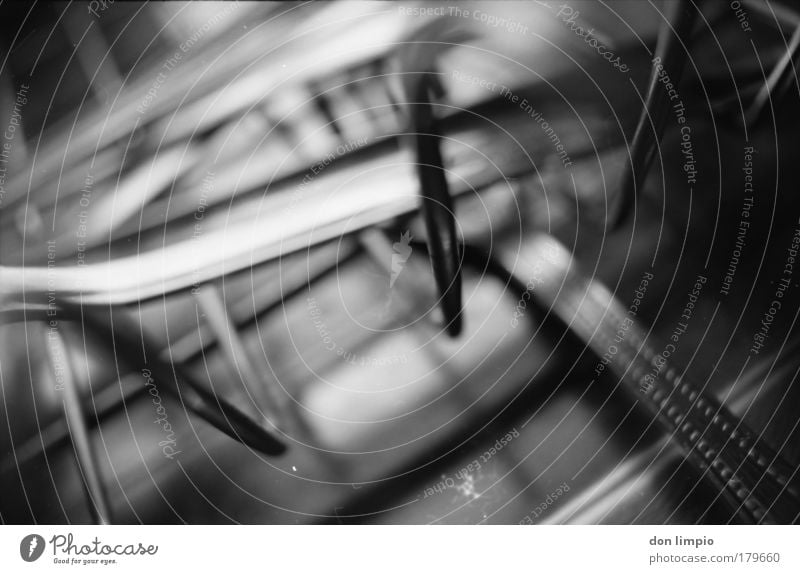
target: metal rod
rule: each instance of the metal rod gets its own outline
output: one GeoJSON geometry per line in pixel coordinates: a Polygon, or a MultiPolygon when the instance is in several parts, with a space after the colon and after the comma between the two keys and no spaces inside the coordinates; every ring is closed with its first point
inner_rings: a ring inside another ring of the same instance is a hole
{"type": "Polygon", "coordinates": [[[249,399],[255,402],[255,409],[260,416],[264,416],[277,428],[285,428],[282,411],[285,402],[277,389],[268,381],[263,380],[250,359],[236,328],[231,319],[222,297],[216,286],[212,284],[206,284],[199,287],[195,295],[199,305],[203,311],[227,362],[232,371],[237,373],[245,387],[249,399]]]}
{"type": "Polygon", "coordinates": [[[796,26],[800,25],[800,15],[794,10],[779,2],[764,2],[764,0],[743,0],[742,3],[750,9],[754,10],[761,18],[770,23],[775,24],[776,20],[787,24],[791,26],[796,26]]]}
{"type": "MultiPolygon", "coordinates": [[[[319,188],[299,196],[291,185],[280,193],[265,195],[256,217],[240,225],[211,230],[196,238],[167,245],[160,249],[81,266],[48,268],[44,266],[0,266],[0,311],[7,311],[33,305],[48,302],[47,294],[54,289],[60,302],[87,306],[129,304],[189,289],[196,285],[257,266],[356,232],[398,216],[413,213],[419,206],[419,188],[407,153],[397,152],[365,161],[360,171],[367,174],[372,166],[381,166],[380,173],[366,183],[348,186],[347,193],[335,202],[325,201],[328,190],[335,189],[351,176],[351,172],[319,175],[319,188]],[[380,186],[386,193],[375,194],[376,186],[380,186]]],[[[454,167],[454,180],[471,181],[471,187],[462,183],[455,191],[459,196],[493,183],[497,175],[484,172],[484,164],[473,163],[454,167]]],[[[521,173],[524,167],[510,165],[507,174],[521,173]]]]}
{"type": "MultiPolygon", "coordinates": [[[[426,18],[400,23],[395,15],[381,7],[368,7],[364,16],[348,25],[348,33],[331,36],[320,41],[313,28],[298,30],[294,24],[299,24],[311,8],[304,4],[276,8],[271,22],[281,21],[281,27],[259,27],[257,32],[231,42],[231,35],[220,35],[171,72],[170,81],[163,85],[156,100],[141,114],[137,109],[153,82],[144,76],[126,84],[112,110],[97,109],[85,115],[75,130],[71,119],[62,122],[47,132],[40,140],[46,143],[36,158],[8,183],[7,206],[24,201],[29,190],[47,190],[60,165],[81,163],[88,169],[94,154],[112,144],[124,140],[134,125],[157,124],[159,139],[153,143],[159,147],[189,138],[229,116],[233,117],[263,101],[278,86],[299,85],[330,71],[332,60],[342,69],[359,66],[386,55],[391,46],[408,31],[424,24],[426,18]],[[385,34],[384,42],[364,44],[364,34],[373,34],[377,29],[385,34]],[[274,55],[253,61],[253,53],[274,55]],[[201,73],[209,67],[210,60],[215,73],[201,73]],[[187,97],[185,86],[194,85],[187,97]],[[183,103],[176,111],[175,101],[183,103]],[[208,110],[218,110],[222,117],[208,110]]],[[[332,2],[325,12],[331,13],[343,9],[332,2]]],[[[236,27],[232,18],[230,30],[235,33],[236,27]]]]}
{"type": "Polygon", "coordinates": [[[792,523],[800,506],[800,488],[796,470],[725,406],[682,375],[659,354],[651,339],[627,314],[625,309],[606,287],[581,273],[568,250],[552,237],[542,235],[533,239],[528,257],[514,259],[515,273],[528,277],[537,267],[541,280],[533,294],[539,304],[549,309],[558,317],[599,356],[604,356],[612,345],[618,348],[608,368],[620,379],[620,383],[674,440],[692,466],[715,487],[741,521],[755,523],[792,523]],[[622,340],[617,335],[621,325],[629,325],[622,340]],[[655,377],[651,374],[654,365],[660,365],[655,377]]]}
{"type": "Polygon", "coordinates": [[[56,382],[56,387],[63,392],[64,410],[69,432],[75,449],[76,459],[83,483],[86,488],[89,510],[97,524],[109,524],[111,520],[110,507],[102,482],[94,450],[87,429],[86,421],[67,348],[57,327],[50,326],[47,330],[46,349],[56,382]]]}
{"type": "Polygon", "coordinates": [[[123,313],[117,313],[107,317],[92,308],[76,309],[67,307],[66,312],[82,321],[104,345],[112,347],[115,356],[120,357],[129,367],[139,371],[145,367],[149,370],[153,378],[165,392],[175,397],[187,408],[230,437],[268,455],[279,455],[286,451],[286,445],[261,424],[245,414],[237,407],[193,380],[181,365],[165,361],[159,358],[161,350],[145,337],[138,337],[141,327],[123,313]],[[140,349],[144,351],[143,356],[135,352],[140,349]]]}
{"type": "Polygon", "coordinates": [[[458,336],[462,329],[462,286],[459,247],[456,235],[456,222],[453,200],[445,173],[445,167],[440,148],[442,139],[431,99],[443,96],[443,89],[435,72],[435,62],[440,52],[452,44],[470,40],[472,36],[460,28],[452,29],[443,20],[434,20],[430,24],[409,36],[399,55],[404,93],[406,100],[405,106],[408,111],[410,136],[412,140],[415,168],[421,195],[421,211],[427,234],[426,238],[435,279],[440,295],[440,303],[445,319],[446,329],[450,336],[458,336]]]}
{"type": "MultiPolygon", "coordinates": [[[[19,446],[14,446],[0,465],[0,474],[13,471],[33,460],[44,451],[49,451],[60,447],[70,440],[69,426],[63,417],[58,417],[41,427],[37,432],[23,440],[19,446]]],[[[139,385],[134,388],[126,387],[120,395],[118,386],[112,386],[110,379],[103,384],[99,390],[95,391],[91,402],[87,402],[82,406],[85,417],[86,430],[91,431],[105,420],[119,412],[124,405],[148,395],[146,387],[139,385]]]]}
{"type": "MultiPolygon", "coordinates": [[[[265,302],[254,314],[243,315],[239,313],[243,318],[234,321],[237,330],[248,329],[277,309],[281,308],[285,301],[306,292],[311,284],[326,277],[338,269],[344,264],[354,261],[359,252],[350,241],[341,246],[343,256],[337,261],[327,264],[305,280],[282,290],[281,296],[265,302]]],[[[57,419],[46,425],[41,431],[25,439],[20,446],[14,448],[14,456],[8,455],[0,466],[0,474],[13,470],[31,461],[43,450],[49,450],[61,447],[69,437],[67,426],[61,419],[57,419]]],[[[146,387],[138,385],[133,389],[123,389],[124,396],[120,396],[118,387],[112,384],[116,381],[109,379],[93,386],[94,392],[94,416],[88,416],[86,422],[90,430],[107,418],[115,415],[127,403],[148,396],[146,387]]],[[[188,364],[217,349],[217,341],[210,336],[198,336],[194,330],[171,344],[169,350],[161,352],[161,358],[183,364],[188,364]]],[[[210,333],[210,327],[201,324],[200,331],[210,333]]]]}
{"type": "Polygon", "coordinates": [[[789,86],[791,82],[796,80],[796,73],[794,63],[797,58],[800,47],[800,26],[798,26],[793,33],[786,51],[772,70],[748,109],[745,116],[746,123],[748,128],[753,128],[762,115],[768,101],[775,102],[789,86]]]}
{"type": "Polygon", "coordinates": [[[624,166],[617,206],[610,218],[610,229],[617,229],[625,222],[632,211],[637,197],[644,182],[666,127],[671,108],[669,91],[662,85],[661,78],[667,77],[673,86],[678,86],[684,69],[688,54],[682,42],[689,42],[697,11],[690,0],[677,0],[674,5],[673,15],[662,25],[658,38],[654,63],[648,85],[645,106],[641,114],[634,134],[630,158],[624,166]]]}
{"type": "Polygon", "coordinates": [[[448,332],[452,336],[457,336],[462,330],[462,292],[458,244],[456,239],[454,206],[447,182],[440,147],[440,136],[437,132],[430,102],[430,87],[427,80],[420,80],[416,87],[411,106],[411,130],[413,134],[417,174],[419,179],[422,199],[421,210],[426,229],[432,268],[441,299],[440,300],[448,332]]]}

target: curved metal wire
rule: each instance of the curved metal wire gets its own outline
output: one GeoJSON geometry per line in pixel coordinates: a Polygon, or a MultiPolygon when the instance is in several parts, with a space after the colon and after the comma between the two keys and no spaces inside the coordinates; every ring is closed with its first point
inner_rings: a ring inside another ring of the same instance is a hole
{"type": "Polygon", "coordinates": [[[462,297],[460,261],[458,243],[456,236],[456,221],[451,194],[448,185],[440,147],[441,141],[434,112],[433,98],[442,95],[443,91],[435,73],[436,57],[438,53],[452,46],[473,38],[470,34],[441,20],[436,20],[411,36],[400,51],[401,77],[409,119],[409,130],[412,140],[421,197],[421,210],[427,234],[426,239],[448,334],[454,337],[459,335],[462,329],[462,297]]]}
{"type": "Polygon", "coordinates": [[[677,86],[683,73],[688,54],[682,43],[690,41],[691,31],[699,10],[691,0],[677,0],[670,18],[662,25],[659,35],[645,102],[645,106],[639,118],[634,135],[630,156],[623,169],[620,192],[615,212],[610,217],[610,229],[617,229],[623,225],[632,211],[639,193],[656,153],[658,145],[664,133],[671,108],[669,91],[661,85],[662,78],[667,78],[673,86],[677,86]]]}

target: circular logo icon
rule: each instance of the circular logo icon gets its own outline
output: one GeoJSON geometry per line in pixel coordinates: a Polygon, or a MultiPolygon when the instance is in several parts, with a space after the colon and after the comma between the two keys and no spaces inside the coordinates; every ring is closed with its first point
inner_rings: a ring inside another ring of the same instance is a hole
{"type": "Polygon", "coordinates": [[[43,537],[37,534],[29,534],[23,538],[20,544],[20,554],[23,560],[27,562],[32,562],[41,557],[45,549],[45,541],[43,537]]]}

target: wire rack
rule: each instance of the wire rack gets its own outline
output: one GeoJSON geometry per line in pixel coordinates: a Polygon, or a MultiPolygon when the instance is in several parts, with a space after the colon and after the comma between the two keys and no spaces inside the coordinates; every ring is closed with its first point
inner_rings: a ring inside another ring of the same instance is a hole
{"type": "MultiPolygon", "coordinates": [[[[348,457],[325,447],[285,374],[254,360],[254,339],[263,350],[264,330],[272,323],[294,324],[299,307],[312,328],[304,343],[334,349],[334,364],[374,360],[356,350],[367,341],[337,341],[331,336],[330,301],[317,294],[319,285],[337,283],[341,292],[354,275],[374,290],[375,276],[403,287],[374,332],[420,331],[423,337],[463,341],[474,303],[464,284],[478,277],[502,289],[501,297],[516,306],[512,321],[561,349],[563,365],[598,362],[659,436],[551,517],[552,522],[592,520],[609,504],[607,494],[680,463],[696,474],[706,506],[733,522],[795,522],[800,511],[796,467],[735,412],[752,387],[739,384],[725,400],[669,361],[664,344],[593,271],[581,272],[580,250],[549,228],[574,204],[602,234],[623,233],[646,198],[641,192],[659,156],[674,104],[662,84],[698,81],[692,57],[705,26],[732,27],[721,10],[683,0],[668,4],[650,34],[657,42],[648,61],[632,47],[618,46],[627,61],[640,65],[641,105],[613,126],[596,104],[596,95],[572,74],[533,86],[518,72],[531,64],[526,59],[497,72],[506,93],[464,80],[487,74],[485,61],[453,48],[480,44],[488,32],[451,19],[399,18],[397,8],[381,5],[235,4],[176,9],[131,5],[121,14],[87,21],[74,10],[52,11],[88,82],[71,97],[77,104],[57,121],[44,116],[34,145],[19,143],[1,205],[3,265],[0,269],[0,311],[6,324],[20,325],[41,352],[28,351],[30,376],[42,368],[62,413],[27,426],[30,433],[14,437],[2,471],[15,472],[70,445],[89,516],[99,524],[116,521],[109,490],[125,492],[117,472],[111,480],[99,453],[114,459],[101,428],[109,421],[128,418],[135,404],[155,410],[158,451],[187,478],[175,430],[199,419],[261,460],[286,459],[293,451],[306,449],[334,476],[347,476],[348,457]],[[160,46],[140,50],[144,65],[114,66],[101,56],[125,52],[112,32],[122,23],[148,27],[154,20],[174,23],[160,46]],[[574,162],[589,166],[563,177],[564,158],[553,157],[553,133],[574,162]],[[574,109],[557,116],[553,90],[574,109]],[[532,203],[527,189],[556,190],[532,203]],[[655,367],[658,385],[642,390],[655,367]],[[520,124],[525,113],[540,127],[520,124]],[[598,183],[604,165],[616,167],[598,183]]],[[[764,82],[744,63],[740,75],[751,81],[735,102],[710,95],[714,116],[756,132],[765,120],[765,109],[786,96],[800,35],[795,32],[772,59],[764,82]]],[[[433,468],[458,446],[493,428],[505,408],[490,406],[445,446],[438,444],[409,465],[433,468]]],[[[322,521],[359,521],[388,500],[374,484],[339,482],[353,489],[349,510],[313,517],[322,521]]],[[[632,89],[612,75],[593,80],[601,93],[622,99],[632,89]]],[[[517,14],[532,25],[548,8],[538,6],[517,14]]],[[[787,10],[775,17],[778,26],[796,26],[796,16],[787,10]]],[[[527,405],[548,400],[547,392],[525,390],[527,405]]],[[[16,80],[16,105],[28,97],[26,83],[16,80]]],[[[403,369],[403,355],[381,359],[403,369]]],[[[23,126],[34,135],[36,120],[23,126]]]]}

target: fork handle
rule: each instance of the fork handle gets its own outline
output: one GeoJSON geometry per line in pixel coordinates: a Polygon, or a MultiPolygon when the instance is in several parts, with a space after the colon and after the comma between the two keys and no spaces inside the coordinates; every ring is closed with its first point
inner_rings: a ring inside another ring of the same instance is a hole
{"type": "Polygon", "coordinates": [[[715,486],[742,521],[753,523],[793,523],[798,519],[799,501],[797,471],[743,422],[701,387],[681,375],[664,357],[665,346],[655,345],[605,286],[582,275],[568,251],[551,236],[537,236],[532,243],[532,258],[527,261],[536,280],[532,296],[561,319],[599,356],[609,357],[608,368],[620,377],[622,386],[652,415],[682,450],[690,464],[715,486]]]}

